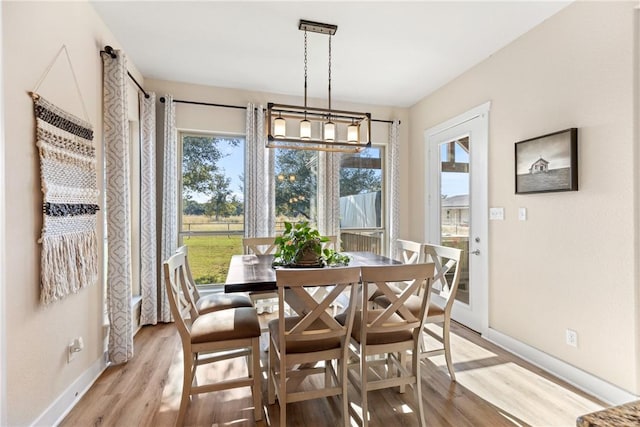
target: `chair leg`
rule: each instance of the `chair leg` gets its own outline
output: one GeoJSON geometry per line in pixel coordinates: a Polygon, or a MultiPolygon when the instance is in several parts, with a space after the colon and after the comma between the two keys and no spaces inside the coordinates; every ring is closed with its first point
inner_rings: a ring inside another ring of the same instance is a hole
{"type": "Polygon", "coordinates": [[[252,368],[250,369],[253,382],[252,388],[253,396],[255,421],[258,421],[262,419],[262,395],[261,384],[260,355],[260,348],[259,337],[257,337],[252,340],[251,356],[251,364],[252,368]]]}
{"type": "Polygon", "coordinates": [[[416,405],[418,406],[418,411],[419,423],[420,427],[426,427],[424,409],[422,400],[421,377],[421,370],[420,355],[417,346],[414,349],[412,356],[412,371],[416,378],[416,382],[414,385],[416,401],[416,405]]]}
{"type": "Polygon", "coordinates": [[[183,366],[184,370],[183,375],[183,386],[178,416],[176,422],[176,426],[180,427],[184,425],[184,421],[187,407],[190,401],[191,389],[193,379],[192,375],[193,363],[193,355],[191,352],[183,351],[183,366]]]}
{"type": "Polygon", "coordinates": [[[270,337],[269,340],[269,353],[267,371],[267,390],[268,404],[271,405],[275,403],[275,386],[274,382],[276,378],[274,371],[276,364],[275,352],[274,345],[270,337]]]}
{"type": "Polygon", "coordinates": [[[456,381],[454,369],[451,357],[450,342],[450,318],[446,317],[444,321],[443,330],[443,336],[444,350],[447,367],[450,375],[451,381],[455,382],[456,381]]]}
{"type": "Polygon", "coordinates": [[[278,393],[278,401],[280,409],[280,427],[286,427],[286,417],[287,395],[287,368],[282,353],[279,362],[279,370],[278,393]]]}
{"type": "MultiPolygon", "coordinates": [[[[399,354],[399,358],[400,364],[402,367],[406,367],[407,363],[407,351],[401,351],[399,354]]],[[[405,393],[406,389],[406,384],[404,383],[399,386],[399,393],[405,393]]],[[[397,376],[402,376],[402,371],[399,369],[397,369],[397,376]]]]}
{"type": "Polygon", "coordinates": [[[348,396],[348,377],[347,373],[348,367],[348,352],[342,359],[337,361],[338,375],[340,375],[341,384],[342,388],[342,405],[343,427],[350,427],[349,403],[348,396]]]}
{"type": "Polygon", "coordinates": [[[368,371],[367,360],[364,351],[362,351],[360,356],[361,360],[360,366],[361,384],[361,395],[362,423],[362,427],[368,427],[368,380],[367,376],[368,371]]]}

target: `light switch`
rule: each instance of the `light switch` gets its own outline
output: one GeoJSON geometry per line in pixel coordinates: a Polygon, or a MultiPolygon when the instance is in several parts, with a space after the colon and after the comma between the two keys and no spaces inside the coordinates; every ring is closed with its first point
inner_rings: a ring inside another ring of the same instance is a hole
{"type": "Polygon", "coordinates": [[[520,207],[518,212],[518,216],[519,220],[523,221],[527,220],[527,209],[524,207],[520,207]]]}
{"type": "Polygon", "coordinates": [[[500,207],[493,207],[495,208],[490,208],[489,217],[490,220],[504,220],[504,208],[500,207]]]}

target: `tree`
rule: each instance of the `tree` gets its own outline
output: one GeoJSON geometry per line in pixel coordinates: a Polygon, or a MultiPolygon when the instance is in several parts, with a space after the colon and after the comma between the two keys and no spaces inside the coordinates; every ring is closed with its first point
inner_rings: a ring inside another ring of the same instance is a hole
{"type": "Polygon", "coordinates": [[[186,215],[205,215],[205,208],[204,204],[198,202],[188,198],[183,198],[183,213],[186,215]]]}
{"type": "Polygon", "coordinates": [[[231,138],[222,138],[211,136],[184,136],[183,141],[182,172],[183,178],[183,191],[186,198],[199,193],[210,194],[214,194],[225,189],[218,189],[217,185],[222,184],[226,181],[219,179],[218,174],[224,176],[224,171],[219,167],[218,163],[225,155],[217,145],[222,142],[227,143],[233,147],[238,147],[241,143],[241,139],[231,138]]]}
{"type": "Polygon", "coordinates": [[[285,215],[291,217],[301,215],[308,219],[315,215],[315,207],[311,205],[315,200],[317,189],[317,152],[297,150],[277,149],[275,163],[276,215],[285,215]]]}
{"type": "Polygon", "coordinates": [[[345,196],[378,191],[381,190],[381,174],[380,170],[373,169],[351,168],[341,168],[340,173],[340,197],[345,196]]]}
{"type": "Polygon", "coordinates": [[[212,195],[207,205],[207,210],[206,214],[210,216],[215,216],[215,220],[219,220],[220,216],[227,216],[231,213],[227,206],[228,202],[227,198],[232,194],[230,188],[231,178],[224,176],[224,170],[220,173],[213,174],[211,185],[212,195]]]}

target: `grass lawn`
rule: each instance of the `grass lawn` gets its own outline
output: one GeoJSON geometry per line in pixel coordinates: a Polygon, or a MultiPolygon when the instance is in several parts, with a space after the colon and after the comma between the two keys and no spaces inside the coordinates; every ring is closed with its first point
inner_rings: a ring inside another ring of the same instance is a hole
{"type": "Polygon", "coordinates": [[[183,243],[188,246],[189,262],[194,280],[198,284],[225,283],[229,264],[232,254],[243,254],[242,241],[242,236],[238,235],[222,236],[197,236],[185,237],[183,243]]]}

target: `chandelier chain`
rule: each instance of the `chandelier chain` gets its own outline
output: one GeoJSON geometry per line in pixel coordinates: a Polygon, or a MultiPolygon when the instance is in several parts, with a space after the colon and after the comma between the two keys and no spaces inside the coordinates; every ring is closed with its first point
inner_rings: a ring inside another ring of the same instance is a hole
{"type": "Polygon", "coordinates": [[[305,29],[304,34],[304,97],[305,117],[305,121],[306,119],[307,97],[307,32],[305,29]]]}
{"type": "Polygon", "coordinates": [[[329,112],[331,109],[331,68],[332,52],[331,45],[332,37],[333,36],[329,35],[329,44],[328,65],[328,106],[329,112]]]}

